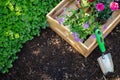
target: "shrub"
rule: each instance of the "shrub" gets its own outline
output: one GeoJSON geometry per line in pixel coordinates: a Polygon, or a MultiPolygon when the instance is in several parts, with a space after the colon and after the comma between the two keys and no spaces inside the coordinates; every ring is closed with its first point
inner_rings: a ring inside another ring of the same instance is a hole
{"type": "Polygon", "coordinates": [[[15,59],[17,59],[16,53],[19,52],[22,47],[22,44],[29,40],[33,39],[34,36],[40,34],[40,30],[41,28],[44,29],[46,28],[46,16],[47,12],[51,10],[60,0],[0,0],[0,70],[3,74],[4,73],[8,72],[8,68],[11,68],[13,66],[12,63],[15,59]]]}

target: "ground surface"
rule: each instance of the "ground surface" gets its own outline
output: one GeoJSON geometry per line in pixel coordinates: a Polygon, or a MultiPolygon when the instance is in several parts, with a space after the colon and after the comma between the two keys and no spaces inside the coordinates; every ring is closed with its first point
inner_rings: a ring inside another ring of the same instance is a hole
{"type": "MultiPolygon", "coordinates": [[[[85,58],[82,56],[74,49],[60,37],[54,32],[50,29],[49,28],[47,29],[42,31],[42,33],[40,37],[36,37],[32,40],[27,42],[22,49],[20,53],[18,53],[19,59],[14,62],[14,66],[10,71],[8,74],[0,74],[0,80],[105,80],[105,76],[103,76],[103,75],[98,64],[97,59],[101,54],[98,47],[94,50],[88,58],[85,58]]],[[[107,79],[108,80],[120,80],[120,26],[119,24],[105,40],[106,48],[107,46],[107,52],[110,52],[112,55],[115,68],[115,70],[114,74],[111,75],[106,77],[107,79]]]]}

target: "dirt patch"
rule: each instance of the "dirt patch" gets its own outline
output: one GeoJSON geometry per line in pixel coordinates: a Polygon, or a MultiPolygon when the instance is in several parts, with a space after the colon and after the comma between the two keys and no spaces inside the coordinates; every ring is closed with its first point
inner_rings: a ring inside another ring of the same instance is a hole
{"type": "Polygon", "coordinates": [[[97,59],[101,54],[98,47],[94,50],[88,58],[85,58],[82,56],[72,47],[59,36],[53,31],[50,29],[42,30],[42,33],[40,37],[36,37],[32,40],[27,42],[22,49],[20,53],[18,53],[19,59],[14,62],[14,66],[10,71],[8,74],[0,74],[0,80],[105,80],[105,78],[108,80],[120,80],[120,38],[120,23],[111,33],[105,40],[105,43],[107,48],[107,52],[110,52],[112,55],[115,68],[115,72],[111,75],[106,77],[106,76],[103,75],[98,64],[97,59]]]}

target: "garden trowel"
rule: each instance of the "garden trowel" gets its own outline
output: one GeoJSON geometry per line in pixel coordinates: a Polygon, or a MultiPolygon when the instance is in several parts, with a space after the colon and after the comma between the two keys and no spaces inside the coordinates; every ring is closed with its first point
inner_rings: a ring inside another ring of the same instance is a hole
{"type": "Polygon", "coordinates": [[[95,33],[97,41],[98,44],[101,52],[102,52],[102,56],[100,56],[97,60],[104,75],[106,75],[110,73],[114,72],[114,67],[111,54],[110,53],[104,54],[106,52],[106,48],[105,47],[103,38],[102,34],[99,29],[95,29],[95,33]]]}

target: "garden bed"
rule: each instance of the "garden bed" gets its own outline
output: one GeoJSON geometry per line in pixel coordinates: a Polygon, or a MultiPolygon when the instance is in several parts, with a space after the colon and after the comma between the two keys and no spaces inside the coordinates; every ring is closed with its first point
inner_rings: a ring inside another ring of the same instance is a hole
{"type": "MultiPolygon", "coordinates": [[[[60,2],[49,14],[48,12],[47,19],[49,23],[51,28],[59,35],[65,40],[72,46],[80,53],[85,57],[86,57],[97,47],[97,43],[95,38],[93,38],[93,35],[90,35],[90,36],[86,41],[82,43],[83,42],[76,42],[73,37],[71,31],[68,29],[69,28],[63,25],[58,24],[60,23],[54,18],[57,16],[61,15],[62,12],[63,14],[63,9],[64,7],[68,7],[72,9],[70,10],[76,9],[75,0],[71,0],[67,1],[68,0],[63,0],[62,2],[61,0],[61,4],[60,2]]],[[[111,32],[120,21],[120,10],[113,12],[112,17],[113,18],[109,18],[105,24],[103,24],[107,26],[107,28],[103,29],[104,27],[104,25],[101,29],[101,30],[105,38],[110,32],[111,32]]],[[[68,12],[64,12],[64,14],[68,15],[72,15],[72,14],[68,12]]]]}
{"type": "MultiPolygon", "coordinates": [[[[53,31],[50,29],[46,29],[48,30],[42,30],[42,32],[41,36],[37,37],[36,36],[33,40],[29,41],[25,44],[24,45],[20,53],[18,53],[18,60],[15,61],[13,65],[14,65],[13,68],[11,68],[9,73],[5,74],[0,74],[0,80],[105,80],[101,71],[98,64],[97,59],[101,54],[98,47],[94,50],[92,54],[87,58],[85,58],[79,54],[78,53],[78,52],[67,43],[53,31]]],[[[109,80],[119,80],[120,78],[120,53],[119,55],[120,49],[120,23],[110,34],[109,36],[105,38],[106,48],[107,46],[107,52],[111,52],[111,56],[112,55],[115,68],[115,72],[114,74],[107,77],[105,77],[109,80]]]]}

